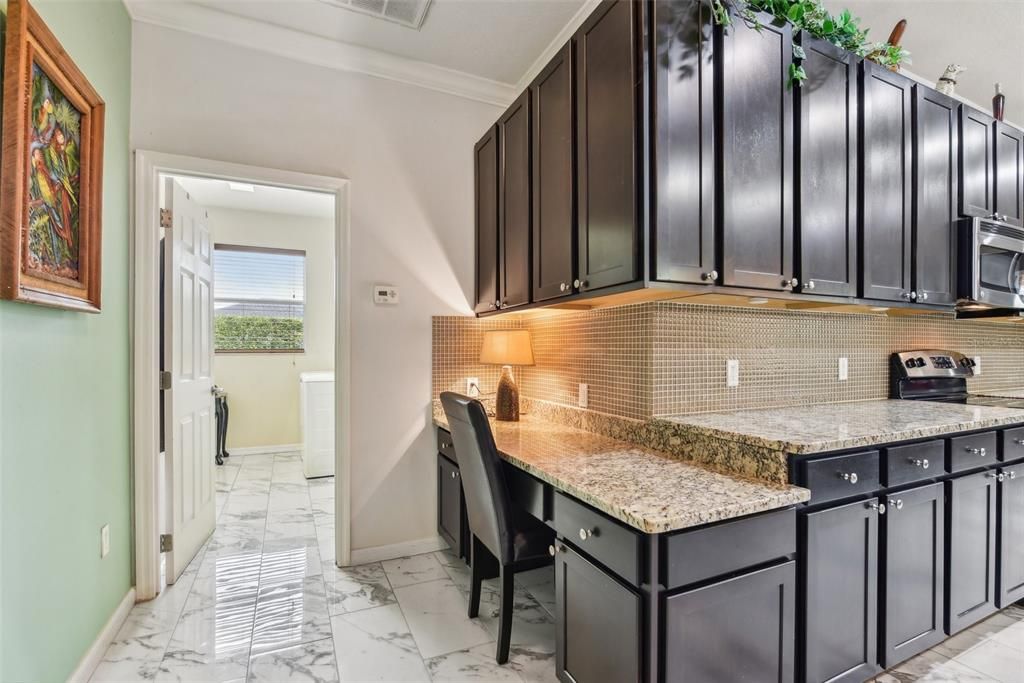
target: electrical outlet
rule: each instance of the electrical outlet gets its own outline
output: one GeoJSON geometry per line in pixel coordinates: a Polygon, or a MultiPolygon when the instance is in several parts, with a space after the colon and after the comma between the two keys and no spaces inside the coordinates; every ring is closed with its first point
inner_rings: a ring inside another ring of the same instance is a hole
{"type": "Polygon", "coordinates": [[[727,387],[733,388],[739,386],[739,361],[736,359],[729,359],[727,362],[727,387]]]}
{"type": "Polygon", "coordinates": [[[476,397],[480,396],[479,377],[468,377],[466,381],[466,394],[471,397],[476,397]]]}
{"type": "Polygon", "coordinates": [[[982,375],[982,360],[981,356],[973,356],[974,363],[973,372],[975,376],[982,375]]]}
{"type": "Polygon", "coordinates": [[[848,357],[838,357],[838,381],[847,381],[849,376],[848,369],[848,357]]]}
{"type": "Polygon", "coordinates": [[[578,393],[578,407],[583,408],[588,408],[588,399],[589,389],[588,384],[580,383],[578,393]]]}
{"type": "Polygon", "coordinates": [[[100,557],[104,558],[110,553],[110,529],[109,524],[106,524],[101,527],[101,552],[100,557]]]}

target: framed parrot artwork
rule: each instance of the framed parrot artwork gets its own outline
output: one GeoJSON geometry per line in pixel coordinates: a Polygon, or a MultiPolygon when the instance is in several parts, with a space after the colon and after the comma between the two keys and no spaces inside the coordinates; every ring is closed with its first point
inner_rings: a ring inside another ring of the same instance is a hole
{"type": "Polygon", "coordinates": [[[0,298],[89,312],[101,311],[101,217],[104,103],[27,0],[8,0],[4,71],[2,133],[3,156],[0,160],[0,298]]]}

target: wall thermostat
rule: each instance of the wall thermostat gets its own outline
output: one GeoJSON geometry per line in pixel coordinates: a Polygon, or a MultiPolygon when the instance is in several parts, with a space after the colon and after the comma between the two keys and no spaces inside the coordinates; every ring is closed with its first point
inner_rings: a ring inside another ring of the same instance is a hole
{"type": "Polygon", "coordinates": [[[384,304],[393,305],[399,303],[399,293],[397,288],[389,285],[374,285],[374,303],[379,304],[384,304]]]}

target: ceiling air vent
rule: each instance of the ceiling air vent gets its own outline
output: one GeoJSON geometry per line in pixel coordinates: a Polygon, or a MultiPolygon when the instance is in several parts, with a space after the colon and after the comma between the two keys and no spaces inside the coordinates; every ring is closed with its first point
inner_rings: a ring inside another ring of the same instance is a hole
{"type": "Polygon", "coordinates": [[[403,25],[417,30],[421,27],[427,13],[431,0],[320,0],[325,3],[403,25]]]}

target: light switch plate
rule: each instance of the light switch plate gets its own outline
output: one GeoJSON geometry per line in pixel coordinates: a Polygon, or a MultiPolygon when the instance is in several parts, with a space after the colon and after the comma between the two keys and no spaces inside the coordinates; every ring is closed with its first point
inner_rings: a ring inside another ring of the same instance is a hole
{"type": "Polygon", "coordinates": [[[838,357],[838,381],[847,381],[849,376],[848,367],[848,357],[838,357]]]}
{"type": "Polygon", "coordinates": [[[982,375],[982,360],[981,356],[974,356],[973,359],[975,364],[972,369],[975,376],[982,375]]]}
{"type": "Polygon", "coordinates": [[[583,408],[588,408],[589,390],[588,384],[580,383],[579,386],[578,403],[578,407],[583,408]]]}
{"type": "Polygon", "coordinates": [[[104,558],[110,553],[110,529],[109,524],[106,524],[101,527],[101,552],[100,557],[104,558]]]}
{"type": "Polygon", "coordinates": [[[729,359],[727,362],[727,387],[733,388],[734,387],[738,387],[739,383],[739,361],[736,359],[729,359]]]}

